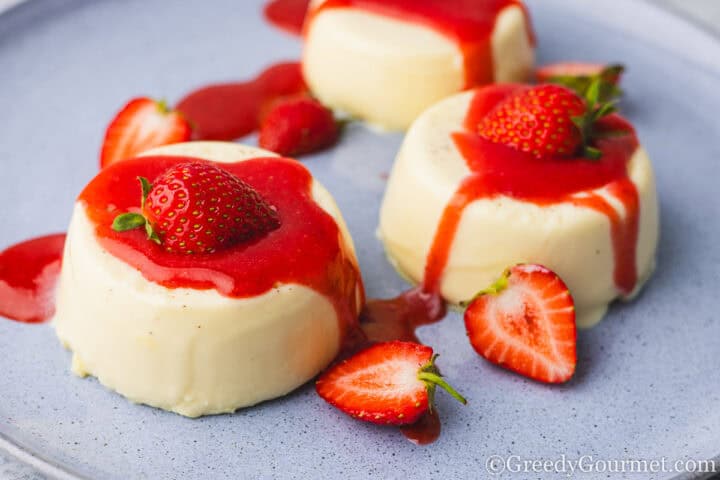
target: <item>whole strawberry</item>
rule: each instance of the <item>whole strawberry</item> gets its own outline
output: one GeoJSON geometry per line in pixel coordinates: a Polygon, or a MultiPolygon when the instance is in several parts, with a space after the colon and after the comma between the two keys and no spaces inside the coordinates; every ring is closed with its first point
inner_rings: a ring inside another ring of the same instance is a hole
{"type": "Polygon", "coordinates": [[[316,100],[309,98],[296,98],[279,103],[271,109],[262,121],[259,139],[259,146],[285,156],[297,156],[317,151],[332,145],[337,141],[339,134],[339,128],[332,112],[316,100]]]}
{"type": "Polygon", "coordinates": [[[463,404],[467,401],[443,379],[434,363],[437,356],[430,347],[412,342],[392,341],[374,345],[335,365],[320,376],[316,383],[316,390],[323,399],[345,413],[357,419],[377,424],[400,425],[408,425],[417,422],[423,414],[432,409],[435,390],[438,385],[463,404]]]}
{"type": "Polygon", "coordinates": [[[125,231],[144,226],[149,238],[162,246],[167,252],[185,254],[212,253],[261,236],[277,228],[280,223],[276,209],[268,204],[253,188],[234,175],[212,164],[199,162],[189,162],[175,165],[155,180],[153,185],[145,178],[139,177],[142,189],[141,214],[127,213],[116,217],[112,228],[117,231],[125,231]]]}
{"type": "Polygon", "coordinates": [[[595,123],[601,118],[616,111],[613,102],[603,103],[599,102],[601,83],[600,79],[595,79],[588,88],[584,98],[568,88],[553,84],[545,84],[522,89],[500,103],[484,117],[478,126],[478,132],[480,136],[494,143],[499,143],[530,154],[538,158],[584,156],[591,159],[599,159],[603,153],[592,145],[593,139],[598,135],[595,131],[595,123]]]}
{"type": "Polygon", "coordinates": [[[577,151],[582,143],[582,134],[578,127],[573,123],[572,118],[584,115],[587,109],[585,101],[574,92],[564,87],[553,85],[542,85],[520,91],[501,103],[483,119],[478,128],[479,134],[491,142],[503,144],[533,155],[539,158],[547,156],[571,156],[577,151]]]}

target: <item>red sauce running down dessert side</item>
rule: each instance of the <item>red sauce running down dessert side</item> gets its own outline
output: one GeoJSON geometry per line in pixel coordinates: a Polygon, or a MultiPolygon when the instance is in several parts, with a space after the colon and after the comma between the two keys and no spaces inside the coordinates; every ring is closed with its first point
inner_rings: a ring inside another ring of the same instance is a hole
{"type": "Polygon", "coordinates": [[[179,255],[167,252],[147,238],[142,229],[118,233],[110,227],[116,215],[129,211],[139,212],[140,194],[137,177],[142,176],[152,180],[180,161],[205,161],[183,157],[158,156],[133,159],[114,164],[101,171],[78,197],[85,204],[88,216],[96,228],[96,236],[104,249],[136,269],[147,279],[168,288],[214,289],[226,296],[240,298],[263,294],[278,285],[292,283],[304,285],[325,296],[333,302],[339,318],[342,338],[356,328],[358,304],[355,285],[361,285],[361,277],[355,261],[347,255],[342,247],[342,237],[335,220],[312,199],[312,178],[310,172],[297,161],[280,158],[261,158],[217,165],[245,181],[277,209],[281,223],[279,228],[254,241],[246,242],[211,254],[179,255]]]}
{"type": "MultiPolygon", "coordinates": [[[[491,40],[496,21],[500,13],[507,7],[516,6],[524,12],[528,38],[531,44],[535,42],[527,10],[520,0],[422,0],[326,0],[309,13],[311,22],[313,16],[324,10],[339,8],[355,8],[380,15],[426,26],[434,30],[456,44],[462,53],[465,73],[465,89],[490,83],[494,80],[492,47],[491,40]]],[[[286,5],[287,11],[295,7],[296,1],[280,2],[286,5]]],[[[283,11],[282,7],[275,5],[274,12],[283,11]]],[[[274,18],[282,17],[276,13],[274,18]]]]}
{"type": "Polygon", "coordinates": [[[61,265],[62,254],[65,241],[65,234],[55,234],[34,239],[15,245],[0,253],[0,315],[20,322],[37,323],[49,320],[55,312],[54,292],[61,265]]]}
{"type": "Polygon", "coordinates": [[[568,203],[595,210],[607,216],[610,224],[615,259],[614,280],[619,291],[627,296],[634,288],[637,281],[635,256],[639,224],[639,194],[628,176],[628,163],[638,147],[638,141],[632,126],[618,115],[611,115],[600,120],[596,127],[601,131],[625,132],[627,134],[609,136],[596,142],[596,146],[603,154],[601,159],[594,161],[582,158],[562,158],[540,159],[506,146],[489,142],[475,133],[479,121],[502,99],[523,87],[503,85],[477,90],[465,120],[465,130],[454,134],[453,139],[472,173],[464,179],[445,209],[427,259],[423,285],[426,291],[438,292],[451,247],[464,208],[473,201],[502,195],[543,206],[568,203]],[[622,204],[626,213],[622,217],[605,198],[591,191],[603,188],[622,204]]]}
{"type": "Polygon", "coordinates": [[[301,71],[300,64],[296,62],[288,62],[269,66],[252,81],[212,85],[201,88],[190,93],[179,102],[177,109],[192,123],[194,140],[233,140],[249,134],[258,129],[261,119],[274,103],[280,99],[308,93],[301,71]]]}

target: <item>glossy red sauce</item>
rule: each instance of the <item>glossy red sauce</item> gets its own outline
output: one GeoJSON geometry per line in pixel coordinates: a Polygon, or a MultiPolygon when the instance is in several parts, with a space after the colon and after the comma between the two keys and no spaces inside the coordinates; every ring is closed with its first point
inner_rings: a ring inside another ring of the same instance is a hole
{"type": "MultiPolygon", "coordinates": [[[[526,8],[522,2],[518,0],[399,0],[327,0],[310,13],[310,21],[318,12],[333,8],[355,8],[397,19],[424,25],[433,29],[457,44],[463,55],[465,76],[465,88],[491,83],[494,77],[491,38],[497,17],[502,10],[511,6],[518,6],[525,14],[528,38],[534,45],[534,35],[530,26],[529,16],[526,8]]],[[[288,6],[296,2],[285,1],[288,6]]]]}
{"type": "Polygon", "coordinates": [[[30,240],[13,246],[0,253],[0,315],[16,321],[31,323],[37,323],[49,320],[53,315],[55,310],[54,295],[55,288],[60,271],[62,255],[65,239],[65,234],[56,234],[30,240]]]}
{"type": "Polygon", "coordinates": [[[615,258],[615,282],[620,293],[629,294],[637,282],[635,255],[638,232],[639,208],[638,192],[628,177],[627,164],[639,145],[632,126],[616,114],[602,119],[598,125],[599,130],[625,131],[625,135],[613,136],[597,141],[596,145],[604,154],[598,162],[582,158],[570,159],[536,159],[531,155],[485,140],[475,133],[475,129],[481,119],[500,101],[521,86],[500,86],[481,89],[475,95],[465,121],[465,130],[454,134],[453,139],[472,172],[462,183],[445,208],[427,260],[423,284],[426,291],[438,291],[451,246],[464,209],[470,203],[478,199],[502,195],[544,206],[568,202],[598,211],[607,217],[610,224],[615,258]],[[601,196],[591,191],[603,187],[622,204],[626,213],[622,216],[601,196]],[[586,196],[577,196],[578,193],[590,193],[586,196]]]}
{"type": "Polygon", "coordinates": [[[437,408],[433,408],[422,416],[416,423],[406,426],[400,427],[402,434],[411,442],[417,445],[426,445],[432,443],[437,440],[441,432],[441,422],[438,413],[437,408]]]}
{"type": "Polygon", "coordinates": [[[271,204],[277,208],[281,224],[279,228],[254,241],[240,244],[216,253],[201,255],[179,255],[166,252],[159,246],[149,241],[142,229],[117,233],[110,227],[116,215],[128,211],[140,211],[140,193],[136,177],[156,178],[177,162],[202,160],[179,157],[157,156],[122,161],[105,169],[85,188],[79,197],[96,229],[96,235],[101,245],[115,256],[138,270],[147,279],[168,288],[214,289],[226,296],[240,298],[260,295],[283,283],[296,283],[312,288],[333,302],[340,319],[343,338],[356,327],[358,307],[354,288],[361,283],[360,273],[353,259],[345,254],[339,229],[333,218],[315,203],[311,194],[312,177],[308,170],[296,161],[282,158],[258,158],[235,163],[217,165],[239,177],[254,188],[271,204]]]}
{"type": "Polygon", "coordinates": [[[271,23],[277,27],[287,32],[298,36],[302,35],[303,27],[310,2],[310,0],[271,0],[266,5],[264,9],[265,18],[271,23]]]}
{"type": "Polygon", "coordinates": [[[301,71],[300,64],[296,62],[288,62],[270,66],[254,79],[250,81],[210,85],[191,92],[178,103],[177,108],[193,124],[194,140],[234,140],[257,130],[264,113],[276,102],[284,98],[305,94],[307,90],[301,71]]]}

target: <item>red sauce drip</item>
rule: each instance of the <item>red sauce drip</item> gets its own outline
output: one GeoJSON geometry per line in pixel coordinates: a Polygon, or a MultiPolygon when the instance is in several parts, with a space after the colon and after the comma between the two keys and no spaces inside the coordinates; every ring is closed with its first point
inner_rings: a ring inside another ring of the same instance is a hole
{"type": "Polygon", "coordinates": [[[264,11],[265,18],[271,23],[277,27],[287,32],[298,36],[302,35],[304,23],[309,6],[310,0],[273,0],[266,4],[264,11]]]}
{"type": "Polygon", "coordinates": [[[441,432],[441,422],[436,408],[434,408],[422,416],[416,423],[399,428],[404,436],[411,442],[417,445],[426,445],[432,443],[438,439],[441,432]]]}
{"type": "Polygon", "coordinates": [[[140,193],[137,181],[138,175],[153,180],[176,163],[189,160],[204,161],[182,157],[158,156],[139,158],[117,163],[101,171],[80,195],[79,200],[85,203],[88,216],[95,226],[97,238],[103,247],[113,255],[140,271],[145,278],[168,288],[215,289],[223,295],[238,298],[260,295],[283,283],[296,283],[312,288],[333,302],[340,319],[342,338],[357,325],[358,306],[354,288],[363,281],[354,260],[346,255],[341,245],[341,235],[335,220],[317,205],[311,195],[312,178],[310,172],[297,161],[279,158],[258,158],[235,163],[217,165],[237,176],[254,188],[278,210],[281,226],[260,239],[237,245],[223,251],[204,255],[178,255],[165,252],[160,246],[148,241],[142,229],[121,233],[113,231],[110,225],[117,214],[128,211],[139,211],[140,193]]]}
{"type": "Polygon", "coordinates": [[[312,17],[322,10],[333,8],[358,8],[380,15],[428,26],[457,44],[463,55],[465,75],[465,88],[491,83],[494,79],[491,38],[497,17],[502,10],[511,6],[518,6],[525,14],[528,38],[533,45],[535,41],[530,24],[529,15],[525,6],[520,0],[402,0],[327,0],[311,12],[312,17]]]}
{"type": "Polygon", "coordinates": [[[264,114],[274,103],[284,98],[305,94],[307,90],[301,71],[300,63],[288,62],[270,66],[253,80],[245,82],[211,85],[193,91],[180,101],[177,107],[193,125],[194,140],[233,140],[251,133],[257,129],[264,114]]]}
{"type": "Polygon", "coordinates": [[[441,297],[433,293],[428,293],[420,288],[414,288],[403,293],[398,297],[390,299],[377,299],[368,301],[361,315],[361,326],[367,342],[372,343],[396,340],[409,341],[420,343],[415,333],[417,327],[434,323],[443,318],[446,312],[445,305],[441,297]]]}
{"type": "Polygon", "coordinates": [[[428,292],[438,290],[462,212],[468,204],[478,199],[503,195],[539,205],[550,205],[568,202],[595,210],[607,216],[610,223],[615,257],[615,282],[619,291],[628,295],[633,289],[637,280],[635,257],[638,232],[639,200],[637,190],[627,175],[627,164],[639,145],[634,130],[627,121],[616,115],[603,118],[598,125],[599,130],[625,131],[626,135],[615,136],[597,141],[596,145],[604,154],[598,162],[580,158],[570,159],[539,159],[508,147],[492,143],[473,132],[479,122],[495,104],[521,86],[504,86],[483,88],[476,93],[465,121],[465,131],[455,133],[452,138],[472,172],[462,183],[445,208],[427,260],[423,286],[428,292]],[[603,187],[624,206],[625,214],[621,216],[602,196],[590,192],[603,187]],[[584,197],[577,197],[577,193],[590,193],[584,197]]]}
{"type": "Polygon", "coordinates": [[[53,297],[61,265],[62,254],[65,240],[65,234],[56,234],[30,240],[13,246],[0,253],[0,315],[20,322],[35,323],[47,321],[54,315],[55,307],[53,297]]]}

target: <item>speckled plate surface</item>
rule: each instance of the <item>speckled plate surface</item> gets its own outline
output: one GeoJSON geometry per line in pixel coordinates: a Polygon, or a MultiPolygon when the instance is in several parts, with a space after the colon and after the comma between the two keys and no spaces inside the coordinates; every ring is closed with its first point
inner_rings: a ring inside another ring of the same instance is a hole
{"type": "MultiPolygon", "coordinates": [[[[720,453],[720,370],[718,363],[720,264],[720,203],[717,198],[720,149],[717,114],[720,109],[720,44],[692,26],[642,2],[626,0],[585,1],[535,0],[529,2],[540,40],[540,62],[565,59],[619,60],[628,65],[624,110],[634,123],[656,166],[662,213],[662,234],[657,272],[640,299],[629,305],[615,305],[602,325],[579,334],[579,368],[574,380],[562,387],[542,386],[488,365],[471,350],[456,312],[438,324],[420,329],[420,337],[437,348],[444,373],[470,398],[467,408],[440,394],[438,399],[445,430],[438,442],[429,447],[414,447],[394,430],[365,425],[339,414],[319,399],[309,385],[287,397],[229,415],[192,420],[128,402],[89,379],[78,379],[69,373],[70,355],[59,346],[49,325],[23,325],[0,319],[0,446],[54,477],[109,479],[320,477],[331,478],[486,477],[485,461],[493,455],[552,460],[592,455],[596,459],[708,459],[720,453]]],[[[0,15],[0,248],[36,235],[65,230],[76,194],[96,172],[97,154],[105,125],[122,102],[139,93],[176,99],[191,88],[210,82],[248,77],[275,60],[298,58],[299,42],[265,25],[260,14],[261,0],[168,1],[152,0],[33,0],[0,15]]],[[[385,260],[374,234],[384,180],[402,136],[382,135],[353,124],[337,149],[306,159],[306,164],[336,196],[354,237],[370,297],[389,297],[407,287],[385,260]]],[[[670,478],[674,473],[644,473],[632,478],[670,478]]],[[[558,477],[554,474],[519,474],[517,478],[558,477]]],[[[583,478],[607,477],[607,473],[588,473],[583,478]]]]}

